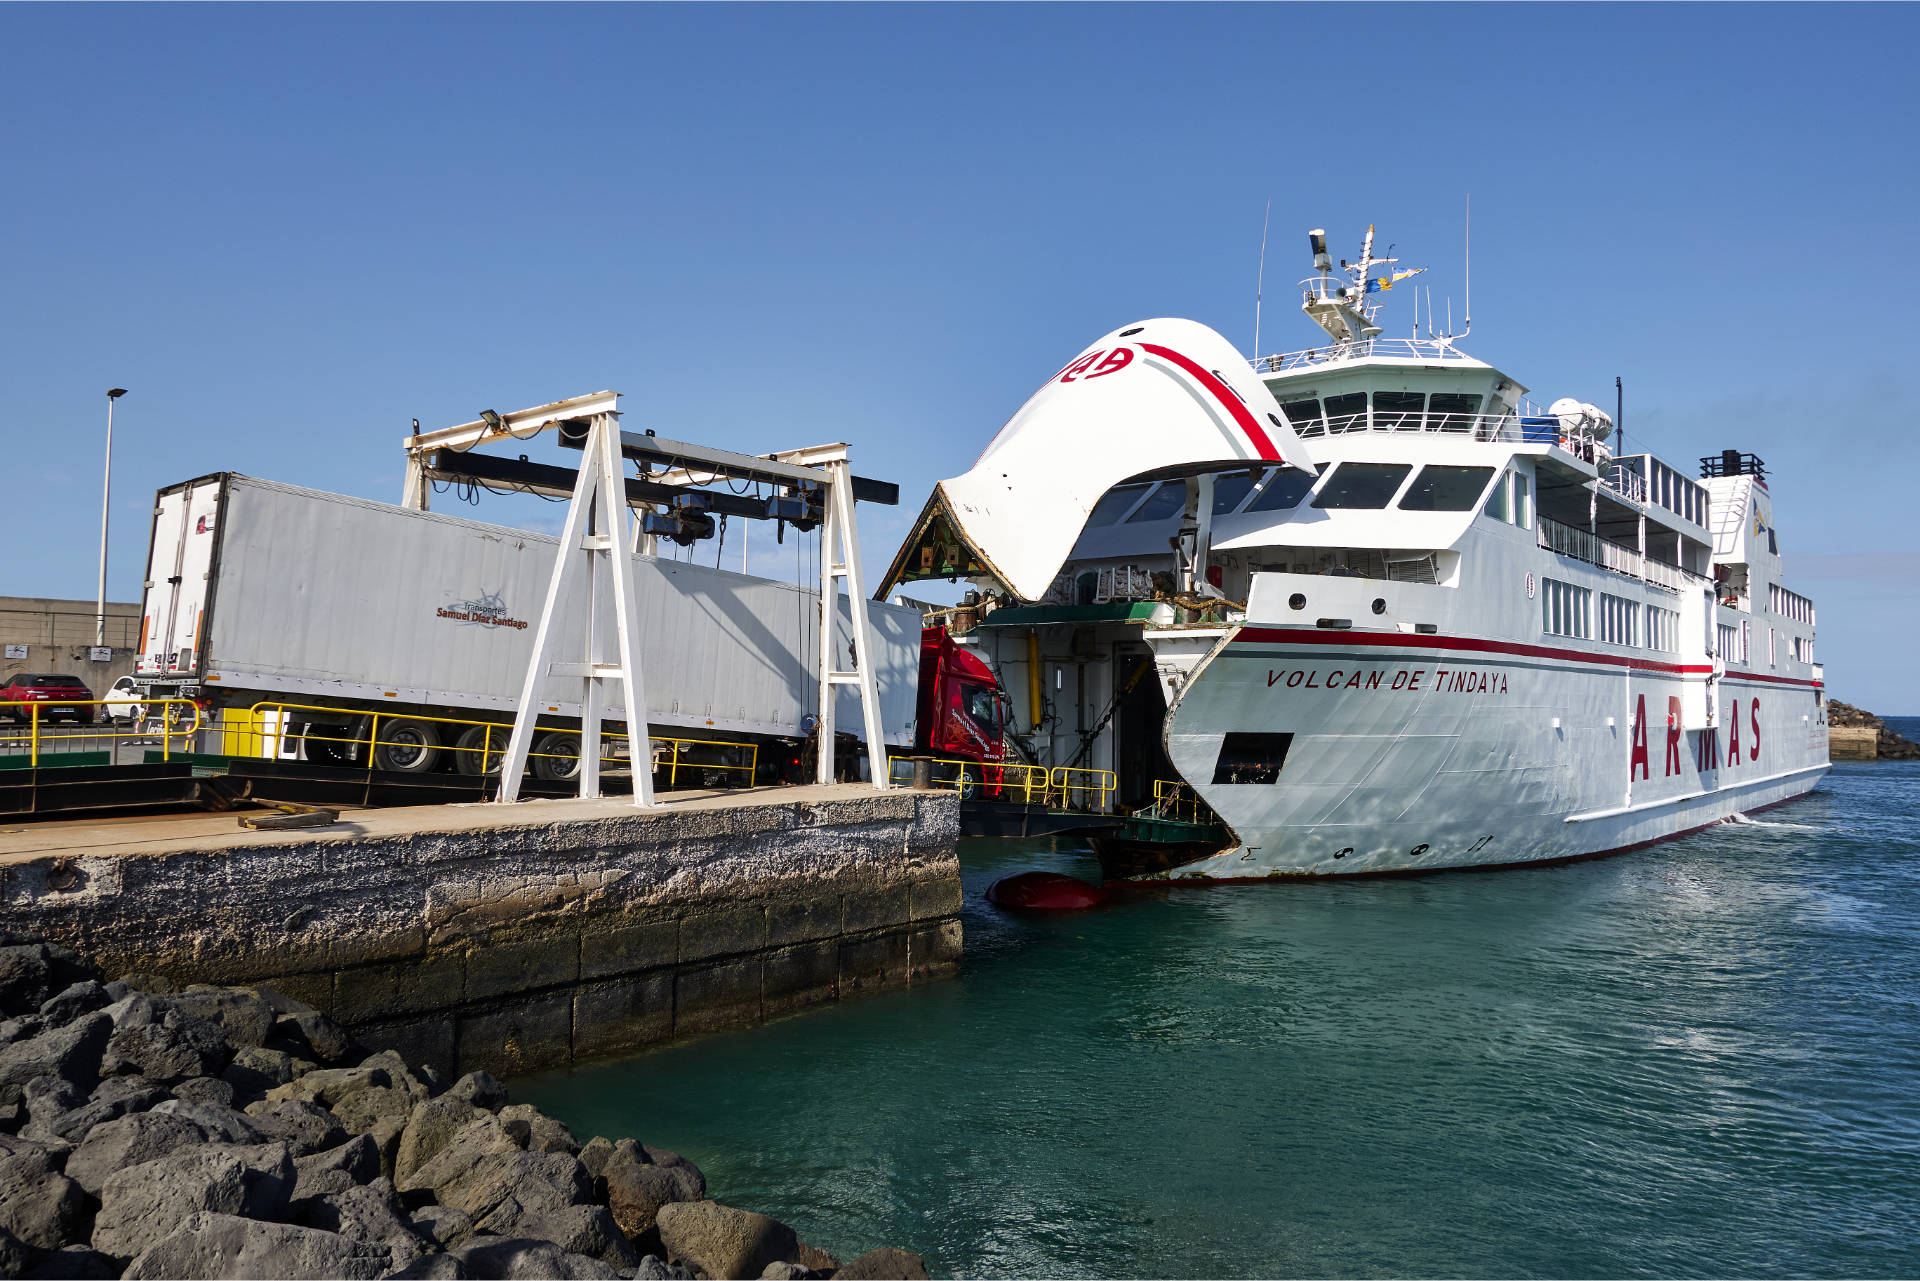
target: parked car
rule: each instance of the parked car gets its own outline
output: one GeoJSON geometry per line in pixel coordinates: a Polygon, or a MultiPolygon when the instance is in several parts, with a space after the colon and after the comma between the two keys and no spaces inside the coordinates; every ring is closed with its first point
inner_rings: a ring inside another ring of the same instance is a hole
{"type": "Polygon", "coordinates": [[[83,724],[91,724],[96,718],[92,692],[78,677],[56,674],[29,674],[21,673],[0,686],[0,709],[10,713],[17,722],[28,722],[34,714],[31,708],[21,704],[39,704],[39,717],[44,720],[60,717],[71,718],[83,724]]]}
{"type": "Polygon", "coordinates": [[[118,724],[137,726],[144,718],[147,710],[132,676],[122,676],[116,680],[104,696],[105,712],[108,718],[118,724]]]}

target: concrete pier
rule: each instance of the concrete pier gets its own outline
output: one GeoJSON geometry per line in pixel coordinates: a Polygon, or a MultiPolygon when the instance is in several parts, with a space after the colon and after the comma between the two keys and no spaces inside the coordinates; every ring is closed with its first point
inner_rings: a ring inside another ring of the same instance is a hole
{"type": "Polygon", "coordinates": [[[241,829],[231,813],[48,823],[0,822],[0,927],[34,931],[93,958],[109,973],[139,969],[182,983],[264,983],[326,1010],[371,1046],[460,1073],[480,1067],[504,1076],[759,1021],[856,992],[949,976],[961,957],[957,798],[950,794],[842,786],[667,794],[657,809],[638,812],[623,798],[350,811],[333,827],[270,833],[241,829]]]}

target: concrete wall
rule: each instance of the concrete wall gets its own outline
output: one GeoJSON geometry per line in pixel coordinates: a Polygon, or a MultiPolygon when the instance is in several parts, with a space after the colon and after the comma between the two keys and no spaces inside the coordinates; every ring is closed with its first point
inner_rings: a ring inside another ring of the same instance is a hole
{"type": "Polygon", "coordinates": [[[89,655],[97,634],[95,601],[42,598],[0,597],[0,684],[19,672],[70,674],[82,678],[97,697],[101,697],[118,677],[132,674],[140,627],[139,602],[108,602],[106,606],[106,644],[114,651],[111,662],[94,662],[89,655]],[[4,645],[27,645],[26,659],[6,659],[4,645]]]}
{"type": "Polygon", "coordinates": [[[1829,740],[1829,754],[1832,759],[1872,760],[1877,758],[1878,730],[1870,726],[1851,727],[1830,725],[1828,730],[1829,740]]]}
{"type": "Polygon", "coordinates": [[[916,983],[955,972],[961,952],[957,800],[951,795],[845,787],[794,789],[640,813],[619,802],[538,802],[511,810],[470,806],[355,814],[364,830],[343,835],[258,834],[159,853],[29,859],[0,868],[0,926],[35,930],[96,959],[109,973],[140,969],[183,981],[267,984],[326,1009],[369,1043],[456,1071],[486,1068],[504,1076],[759,1021],[861,991],[916,983]],[[400,830],[392,815],[446,815],[400,830]]]}

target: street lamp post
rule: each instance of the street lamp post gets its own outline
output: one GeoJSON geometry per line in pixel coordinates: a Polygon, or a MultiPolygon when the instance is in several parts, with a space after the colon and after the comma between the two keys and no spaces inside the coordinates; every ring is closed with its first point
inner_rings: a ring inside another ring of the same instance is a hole
{"type": "Polygon", "coordinates": [[[106,393],[109,401],[107,420],[106,448],[103,485],[95,646],[106,646],[105,613],[104,609],[106,580],[112,447],[113,403],[127,392],[125,388],[111,388],[106,393]]]}

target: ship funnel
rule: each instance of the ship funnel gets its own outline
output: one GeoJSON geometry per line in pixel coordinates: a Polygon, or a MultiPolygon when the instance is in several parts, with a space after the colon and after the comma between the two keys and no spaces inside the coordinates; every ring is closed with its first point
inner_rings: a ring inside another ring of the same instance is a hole
{"type": "Polygon", "coordinates": [[[1310,244],[1313,256],[1313,264],[1316,271],[1327,272],[1331,270],[1332,264],[1327,248],[1324,229],[1313,229],[1309,233],[1310,244]]]}

